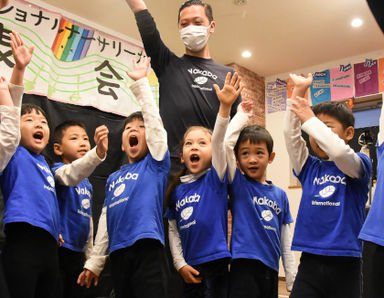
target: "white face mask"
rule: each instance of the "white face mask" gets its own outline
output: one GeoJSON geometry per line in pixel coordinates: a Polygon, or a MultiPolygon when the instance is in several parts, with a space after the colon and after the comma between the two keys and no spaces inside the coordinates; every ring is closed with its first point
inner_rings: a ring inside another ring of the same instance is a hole
{"type": "Polygon", "coordinates": [[[187,49],[188,49],[193,52],[197,52],[204,48],[209,38],[208,29],[210,28],[211,24],[210,25],[206,27],[204,26],[200,26],[190,25],[186,27],[179,30],[181,39],[182,39],[187,49]]]}

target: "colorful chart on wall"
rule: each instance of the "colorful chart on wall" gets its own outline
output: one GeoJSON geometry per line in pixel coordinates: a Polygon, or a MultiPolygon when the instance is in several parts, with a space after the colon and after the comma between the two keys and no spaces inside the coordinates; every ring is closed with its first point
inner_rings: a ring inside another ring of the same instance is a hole
{"type": "MultiPolygon", "coordinates": [[[[0,11],[0,51],[2,75],[9,78],[14,64],[11,50],[9,33],[13,30],[19,32],[27,47],[34,45],[35,49],[31,63],[27,67],[24,80],[25,92],[46,96],[51,99],[71,104],[95,107],[103,111],[110,112],[125,116],[139,109],[139,105],[129,88],[133,81],[126,74],[126,70],[132,70],[132,59],[139,61],[145,54],[140,42],[132,40],[123,40],[109,35],[67,18],[58,13],[52,12],[19,0],[14,0],[0,11]]],[[[158,100],[158,82],[153,72],[149,75],[151,87],[158,100]]]]}
{"type": "Polygon", "coordinates": [[[310,88],[311,92],[311,95],[312,105],[325,101],[327,101],[331,100],[330,79],[330,74],[329,70],[327,70],[320,72],[316,72],[313,76],[313,82],[310,88]]]}
{"type": "Polygon", "coordinates": [[[378,61],[378,76],[379,92],[384,92],[384,58],[380,58],[378,61]]]}
{"type": "Polygon", "coordinates": [[[331,93],[331,100],[334,101],[346,99],[353,97],[353,85],[354,81],[351,63],[347,65],[340,65],[339,68],[330,69],[331,93]]]}
{"type": "Polygon", "coordinates": [[[372,94],[375,94],[379,92],[378,81],[378,64],[377,60],[370,59],[366,59],[366,61],[358,64],[354,64],[354,74],[355,96],[357,97],[364,96],[372,94]]]}
{"type": "Polygon", "coordinates": [[[283,80],[277,79],[276,81],[270,82],[267,83],[267,112],[270,113],[287,110],[286,109],[287,87],[287,83],[283,80]]]}

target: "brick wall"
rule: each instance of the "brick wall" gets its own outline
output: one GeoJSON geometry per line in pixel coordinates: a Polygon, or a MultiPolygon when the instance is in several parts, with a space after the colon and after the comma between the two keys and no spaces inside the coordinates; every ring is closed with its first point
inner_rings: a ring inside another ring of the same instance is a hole
{"type": "Polygon", "coordinates": [[[239,74],[245,87],[242,92],[242,100],[249,100],[253,101],[254,105],[254,114],[250,121],[250,124],[256,124],[265,127],[265,78],[245,68],[234,63],[232,63],[227,66],[234,68],[239,74]]]}
{"type": "MultiPolygon", "coordinates": [[[[248,100],[253,101],[253,115],[250,120],[250,124],[256,124],[265,127],[265,78],[245,68],[234,63],[232,63],[227,65],[227,66],[231,67],[237,71],[242,79],[242,83],[244,84],[244,88],[241,94],[242,96],[242,100],[248,100]]],[[[232,228],[232,217],[230,211],[228,211],[228,244],[231,238],[232,228]]]]}

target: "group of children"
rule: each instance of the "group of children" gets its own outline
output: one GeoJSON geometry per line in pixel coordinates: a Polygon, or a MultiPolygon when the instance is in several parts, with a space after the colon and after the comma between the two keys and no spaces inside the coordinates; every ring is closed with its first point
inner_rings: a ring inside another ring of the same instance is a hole
{"type": "Polygon", "coordinates": [[[163,202],[167,207],[165,215],[169,223],[169,243],[175,267],[184,281],[184,297],[277,297],[279,260],[282,255],[289,289],[293,288],[291,297],[361,297],[361,242],[358,237],[363,221],[372,163],[367,156],[353,151],[347,144],[353,137],[354,118],[351,111],[342,103],[328,102],[317,105],[312,109],[303,97],[313,78],[291,75],[295,85],[292,98],[288,100],[288,108],[284,131],[287,148],[295,173],[304,188],[297,218],[292,248],[303,252],[297,276],[295,262],[291,247],[290,225],[293,221],[286,193],[266,178],[266,169],[275,156],[272,137],[262,126],[247,126],[252,110],[252,103],[242,101],[234,118],[230,122],[230,110],[243,88],[237,73],[227,75],[224,86],[214,86],[220,105],[213,131],[201,126],[190,127],[185,133],[181,145],[180,161],[185,166],[166,189],[170,163],[166,134],[146,76],[150,65],[150,58],[143,58],[128,75],[135,81],[130,87],[141,107],[141,112],[136,112],[126,118],[122,135],[122,148],[129,162],[109,176],[105,188],[105,199],[94,244],[91,208],[92,187],[87,178],[106,157],[108,149],[108,128],[102,125],[96,129],[94,138],[96,145],[92,150],[84,125],[74,121],[66,121],[54,129],[54,152],[63,160],[50,168],[41,153],[49,141],[50,129],[45,112],[38,106],[27,104],[22,105],[20,121],[18,115],[22,92],[22,75],[31,58],[33,48],[27,50],[18,34],[12,33],[11,44],[16,64],[9,84],[2,77],[0,84],[1,140],[1,167],[0,183],[5,202],[4,226],[8,242],[3,254],[6,279],[12,297],[82,297],[81,286],[96,285],[108,254],[111,262],[111,272],[116,297],[167,297],[167,263],[164,251],[163,202]],[[232,239],[228,250],[227,231],[228,205],[233,215],[232,239]],[[309,134],[311,146],[317,157],[311,156],[301,135],[301,129],[309,134]]]}

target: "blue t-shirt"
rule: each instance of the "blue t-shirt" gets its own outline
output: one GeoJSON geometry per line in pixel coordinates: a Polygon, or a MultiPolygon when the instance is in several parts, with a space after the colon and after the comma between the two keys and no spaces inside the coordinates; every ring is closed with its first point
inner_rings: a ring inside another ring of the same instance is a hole
{"type": "Polygon", "coordinates": [[[145,238],[155,239],[160,241],[164,245],[164,231],[162,215],[162,211],[164,196],[168,173],[170,169],[170,156],[168,150],[162,161],[157,161],[148,153],[143,159],[138,162],[124,165],[117,171],[111,174],[108,179],[106,185],[106,197],[104,205],[107,209],[107,227],[109,238],[110,252],[133,245],[138,240],[145,238]]]}
{"type": "Polygon", "coordinates": [[[295,227],[292,249],[320,255],[361,257],[362,243],[358,239],[358,235],[364,222],[365,210],[365,205],[367,198],[370,177],[372,166],[371,161],[365,154],[357,153],[361,160],[362,166],[364,173],[362,177],[354,179],[344,174],[336,165],[333,161],[323,161],[313,156],[309,156],[298,177],[302,185],[302,196],[295,227]]]}
{"type": "MultiPolygon", "coordinates": [[[[60,216],[60,229],[64,242],[62,246],[75,251],[84,252],[85,245],[88,239],[90,230],[90,220],[92,216],[92,186],[86,177],[76,186],[67,186],[57,183],[56,187],[56,191],[59,204],[60,216]]],[[[55,163],[51,170],[55,171],[66,164],[59,162],[61,163],[55,163]]]]}
{"type": "Polygon", "coordinates": [[[30,152],[22,146],[18,146],[18,148],[0,177],[0,183],[3,193],[5,203],[4,222],[4,226],[9,223],[18,222],[25,222],[33,226],[41,228],[47,231],[57,240],[59,232],[59,214],[58,203],[55,190],[55,182],[51,171],[43,156],[39,154],[35,154],[30,152]]]}
{"type": "Polygon", "coordinates": [[[274,185],[266,185],[247,178],[237,168],[234,179],[230,186],[230,192],[232,219],[231,253],[233,259],[242,258],[259,260],[267,266],[277,271],[279,270],[279,261],[281,254],[281,246],[280,242],[282,225],[293,222],[289,207],[289,202],[285,191],[274,185]]]}
{"type": "Polygon", "coordinates": [[[194,182],[181,184],[177,186],[171,197],[171,202],[172,208],[168,208],[165,217],[176,220],[182,244],[184,258],[189,265],[196,265],[223,258],[230,257],[230,255],[227,244],[227,237],[228,195],[226,178],[221,182],[213,166],[207,173],[194,182]]]}
{"type": "Polygon", "coordinates": [[[377,172],[378,174],[376,187],[373,201],[369,212],[359,236],[360,239],[372,242],[382,246],[384,246],[384,230],[383,226],[384,216],[384,197],[383,199],[384,191],[384,179],[383,172],[384,153],[383,155],[384,147],[384,143],[377,147],[377,153],[378,161],[377,172]]]}

